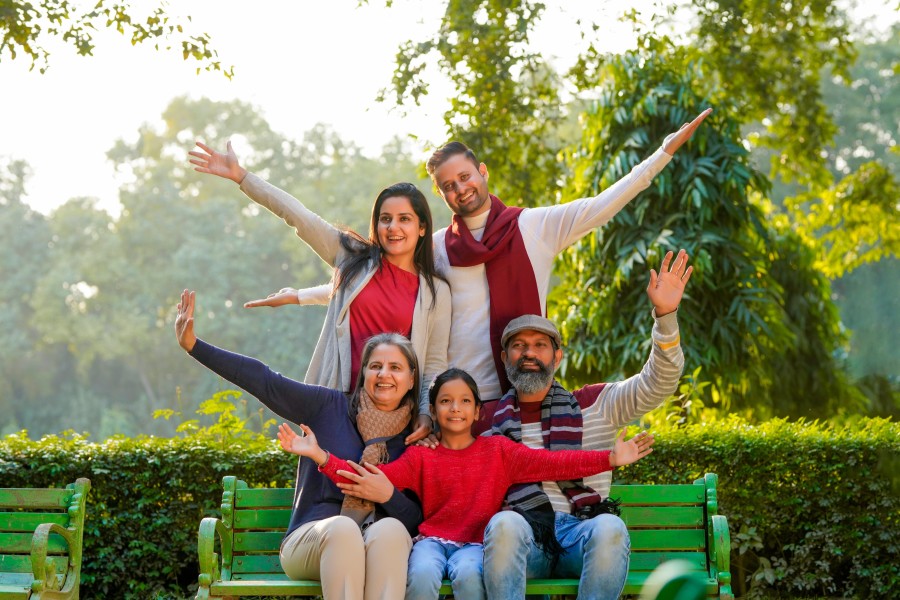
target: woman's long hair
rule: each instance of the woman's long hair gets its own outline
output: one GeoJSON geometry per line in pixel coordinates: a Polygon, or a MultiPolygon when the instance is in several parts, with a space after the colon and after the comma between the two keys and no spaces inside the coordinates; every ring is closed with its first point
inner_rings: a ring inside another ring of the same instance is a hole
{"type": "Polygon", "coordinates": [[[398,406],[408,405],[411,409],[411,423],[415,421],[418,416],[418,409],[420,390],[420,381],[417,358],[411,341],[403,335],[396,333],[381,333],[370,337],[366,342],[361,355],[360,367],[354,391],[350,399],[350,416],[355,424],[359,409],[359,392],[364,388],[367,366],[372,353],[376,347],[383,344],[397,347],[407,360],[409,368],[412,370],[414,383],[413,388],[406,393],[398,406]]]}
{"type": "Polygon", "coordinates": [[[407,198],[424,229],[424,235],[417,239],[413,260],[419,275],[424,276],[433,298],[432,307],[436,299],[436,287],[433,279],[444,279],[435,271],[432,239],[433,229],[432,215],[424,195],[413,183],[402,182],[391,185],[380,192],[373,205],[368,240],[352,230],[344,230],[341,235],[341,245],[351,256],[335,269],[333,294],[343,289],[366,269],[370,262],[380,269],[383,250],[378,242],[377,229],[381,206],[388,198],[397,197],[407,198]]]}

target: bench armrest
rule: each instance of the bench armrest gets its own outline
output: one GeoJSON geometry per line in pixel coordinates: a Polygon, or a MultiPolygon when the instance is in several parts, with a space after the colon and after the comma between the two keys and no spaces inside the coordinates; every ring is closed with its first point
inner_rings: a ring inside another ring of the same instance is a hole
{"type": "Polygon", "coordinates": [[[232,533],[221,520],[211,517],[202,519],[198,533],[198,554],[200,571],[199,580],[199,587],[208,589],[211,583],[220,579],[230,580],[232,563],[232,533]],[[221,567],[219,561],[219,555],[215,553],[215,542],[217,535],[220,541],[221,557],[221,567]]]}
{"type": "Polygon", "coordinates": [[[726,516],[720,515],[712,515],[711,520],[712,530],[710,554],[711,561],[714,565],[715,573],[720,589],[720,598],[733,598],[731,587],[730,561],[731,543],[726,516]]]}
{"type": "Polygon", "coordinates": [[[37,594],[46,590],[59,590],[55,569],[52,564],[47,564],[47,557],[50,533],[61,535],[71,550],[68,559],[70,568],[77,568],[77,557],[73,556],[74,542],[72,532],[58,524],[52,523],[41,523],[36,529],[32,537],[31,556],[32,572],[34,579],[31,585],[32,592],[37,594]]]}

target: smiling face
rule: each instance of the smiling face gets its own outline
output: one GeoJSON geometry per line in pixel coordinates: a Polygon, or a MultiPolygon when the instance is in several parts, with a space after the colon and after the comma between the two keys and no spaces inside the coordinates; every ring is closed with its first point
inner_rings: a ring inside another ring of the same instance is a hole
{"type": "Polygon", "coordinates": [[[438,391],[432,406],[433,419],[438,423],[443,435],[460,434],[464,435],[469,434],[472,426],[478,417],[479,411],[475,396],[469,386],[461,379],[452,379],[443,383],[438,391]]]}
{"type": "Polygon", "coordinates": [[[501,352],[501,359],[504,363],[507,374],[512,384],[520,393],[529,394],[534,393],[549,387],[552,383],[556,368],[562,358],[562,350],[554,347],[553,342],[547,334],[531,330],[525,330],[517,333],[508,340],[505,350],[501,352]]]}
{"type": "Polygon", "coordinates": [[[471,217],[485,212],[490,206],[487,184],[488,172],[484,163],[476,164],[464,154],[455,154],[448,158],[433,171],[432,178],[434,183],[448,207],[456,214],[462,217],[471,217]]]}
{"type": "Polygon", "coordinates": [[[403,352],[396,346],[392,344],[379,344],[372,351],[364,367],[364,388],[376,407],[381,410],[388,411],[396,410],[407,393],[414,388],[415,380],[415,373],[403,352]]]}
{"type": "Polygon", "coordinates": [[[421,222],[409,199],[403,196],[392,196],[384,200],[378,208],[376,233],[379,245],[388,257],[399,258],[410,258],[414,255],[419,239],[425,235],[425,224],[421,222]]]}

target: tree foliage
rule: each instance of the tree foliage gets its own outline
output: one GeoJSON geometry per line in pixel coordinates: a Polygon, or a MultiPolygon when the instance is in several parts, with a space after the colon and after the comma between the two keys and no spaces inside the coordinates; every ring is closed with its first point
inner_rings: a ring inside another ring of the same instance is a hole
{"type": "Polygon", "coordinates": [[[206,71],[221,71],[228,78],[233,77],[233,67],[225,68],[218,59],[208,34],[190,32],[191,27],[170,17],[164,0],[151,9],[128,0],[99,0],[83,3],[72,0],[41,0],[34,2],[19,0],[0,0],[0,57],[7,53],[13,61],[21,54],[31,61],[31,69],[36,68],[43,74],[50,65],[50,53],[44,46],[51,39],[57,39],[73,48],[81,55],[91,56],[95,48],[93,33],[102,28],[110,28],[129,38],[132,45],[151,41],[155,48],[181,52],[185,60],[192,59],[202,64],[206,71]]]}
{"type": "Polygon", "coordinates": [[[555,131],[565,120],[559,97],[560,79],[538,52],[528,46],[529,36],[544,10],[544,3],[525,0],[450,0],[435,37],[422,41],[407,41],[400,46],[391,90],[382,93],[382,99],[390,98],[398,105],[416,104],[428,91],[428,67],[435,62],[441,74],[450,81],[455,92],[450,98],[450,109],[443,115],[449,137],[465,142],[491,170],[493,191],[510,204],[532,205],[544,202],[557,186],[562,170],[557,154],[563,145],[555,131]]]}
{"type": "MultiPolygon", "coordinates": [[[[602,26],[582,19],[582,36],[590,43],[564,79],[576,88],[576,99],[564,106],[559,93],[519,122],[535,117],[552,124],[540,137],[504,118],[508,107],[539,106],[523,79],[502,68],[537,56],[528,39],[546,6],[449,1],[439,32],[428,42],[402,45],[394,80],[395,101],[401,105],[428,92],[428,57],[455,86],[455,99],[444,119],[452,136],[459,130],[457,123],[471,123],[483,144],[505,137],[523,150],[486,158],[493,188],[510,194],[505,177],[520,170],[545,171],[542,181],[551,184],[565,178],[564,198],[598,193],[656,148],[664,135],[710,104],[717,112],[685,154],[684,148],[653,185],[595,237],[587,239],[560,262],[555,314],[577,339],[566,368],[573,381],[630,374],[646,356],[649,328],[643,292],[645,274],[664,248],[684,246],[693,252],[698,269],[684,318],[689,365],[703,365],[684,402],[731,399],[735,407],[787,415],[823,415],[862,409],[866,403],[845,369],[848,336],[834,303],[831,278],[896,252],[897,211],[890,201],[897,197],[890,160],[843,172],[834,167],[874,148],[879,159],[896,141],[892,75],[885,68],[897,50],[886,40],[883,48],[862,49],[863,71],[849,70],[857,51],[851,24],[840,1],[824,0],[812,3],[690,0],[644,22],[636,9],[625,14],[640,34],[637,51],[611,57],[597,49],[602,26]],[[601,100],[583,116],[581,141],[560,136],[564,129],[546,116],[577,112],[599,93],[601,100]],[[687,12],[694,23],[679,47],[669,35],[668,19],[677,20],[687,12]],[[839,96],[836,85],[850,80],[881,108],[873,114],[858,94],[839,96]],[[570,160],[566,166],[535,160],[535,152],[560,149],[570,160]],[[504,24],[511,30],[504,39],[492,37],[484,27],[504,24]],[[767,175],[752,168],[763,154],[771,160],[767,175]],[[863,152],[844,135],[849,131],[868,144],[863,152]],[[835,121],[826,100],[838,108],[835,113],[855,125],[835,121]],[[484,90],[501,73],[506,85],[484,90]],[[787,182],[796,198],[782,205],[787,182]]],[[[552,187],[536,197],[553,197],[552,187]]]]}
{"type": "Polygon", "coordinates": [[[856,46],[858,57],[844,76],[830,71],[822,81],[823,100],[837,127],[833,147],[826,148],[826,158],[829,168],[836,177],[848,176],[867,162],[876,161],[884,164],[895,177],[900,177],[900,76],[900,23],[896,23],[884,39],[870,39],[856,46]]]}
{"type": "Polygon", "coordinates": [[[815,266],[830,278],[837,278],[865,264],[875,262],[889,256],[900,257],[900,182],[883,163],[873,161],[861,165],[834,186],[818,193],[803,194],[786,199],[786,208],[790,211],[795,227],[809,245],[818,249],[818,259],[815,266]]]}
{"type": "Polygon", "coordinates": [[[0,255],[0,273],[2,277],[0,288],[0,330],[3,340],[0,344],[0,413],[12,416],[16,414],[16,398],[27,395],[52,393],[45,378],[22,378],[17,375],[23,372],[54,372],[54,363],[44,364],[51,356],[42,356],[38,350],[40,335],[34,325],[34,310],[29,301],[31,291],[40,277],[48,255],[51,232],[44,216],[30,209],[22,200],[26,187],[29,171],[26,164],[20,161],[6,161],[0,170],[0,236],[4,241],[4,250],[0,255]]]}
{"type": "Polygon", "coordinates": [[[192,362],[176,345],[173,332],[174,309],[183,288],[198,291],[198,333],[210,342],[256,357],[292,377],[302,380],[325,313],[321,307],[245,310],[242,304],[285,286],[301,287],[326,282],[331,275],[325,264],[278,219],[246,198],[232,182],[191,171],[186,154],[198,138],[220,148],[231,137],[244,165],[295,195],[327,219],[367,231],[372,201],[382,187],[407,178],[416,170],[409,151],[394,141],[377,158],[370,158],[326,127],[318,126],[296,141],[281,137],[248,103],[174,99],[163,115],[163,126],[143,126],[133,141],[119,141],[108,155],[131,181],[120,188],[121,214],[116,217],[98,209],[93,199],[74,198],[46,217],[29,210],[13,195],[24,188],[21,166],[10,165],[0,185],[7,204],[0,213],[4,238],[15,251],[3,254],[0,299],[8,300],[0,316],[10,326],[0,329],[0,352],[14,351],[2,365],[0,432],[25,427],[37,435],[70,428],[104,437],[114,433],[172,433],[175,424],[147,420],[156,408],[189,414],[200,400],[223,388],[220,380],[192,362]]]}
{"type": "Polygon", "coordinates": [[[840,76],[846,76],[847,68],[855,57],[855,49],[851,41],[849,18],[836,0],[817,0],[802,2],[787,0],[693,0],[689,3],[697,20],[695,46],[710,65],[722,95],[733,100],[745,123],[762,122],[765,133],[754,138],[753,142],[776,150],[771,163],[773,176],[803,184],[828,185],[829,177],[824,158],[824,149],[831,145],[837,130],[823,100],[821,85],[823,71],[827,69],[840,76]]]}
{"type": "MultiPolygon", "coordinates": [[[[897,84],[900,67],[900,25],[895,25],[884,39],[869,39],[858,47],[858,59],[849,70],[849,78],[827,77],[823,83],[824,99],[838,126],[834,148],[828,149],[829,167],[836,177],[853,183],[848,192],[855,198],[871,197],[879,204],[871,216],[863,207],[835,205],[836,213],[852,212],[866,225],[860,232],[871,235],[881,230],[888,236],[898,230],[897,216],[900,211],[896,204],[891,208],[889,199],[898,197],[896,190],[900,176],[900,88],[897,84]],[[862,186],[857,172],[875,172],[882,176],[866,179],[875,183],[870,190],[862,186]],[[893,175],[894,184],[884,177],[885,167],[893,175]]],[[[895,248],[888,257],[862,265],[851,264],[834,283],[833,287],[843,322],[851,332],[851,349],[847,359],[852,374],[860,379],[860,385],[870,399],[875,414],[896,414],[900,405],[900,350],[891,343],[900,333],[900,265],[895,248]]],[[[889,244],[867,244],[848,256],[855,262],[864,257],[874,258],[886,253],[889,244]]],[[[809,195],[823,216],[828,214],[826,202],[809,195]]],[[[839,230],[830,228],[824,230],[829,237],[840,237],[839,230]]],[[[841,259],[839,253],[820,251],[823,255],[841,259]]],[[[847,233],[860,241],[864,238],[851,229],[847,233]]],[[[835,190],[828,190],[827,195],[834,195],[835,190]]]]}
{"type": "MultiPolygon", "coordinates": [[[[796,344],[785,305],[783,285],[771,270],[771,259],[777,252],[777,243],[764,221],[763,211],[750,200],[749,193],[765,194],[768,181],[749,166],[748,153],[740,144],[739,122],[730,117],[733,107],[725,104],[708,120],[645,192],[612,222],[566,251],[557,268],[561,282],[552,296],[550,314],[563,325],[567,356],[564,375],[572,384],[626,376],[638,371],[647,357],[651,323],[644,291],[650,267],[658,268],[659,260],[668,249],[686,248],[696,269],[680,317],[688,364],[702,366],[701,378],[714,384],[705,390],[706,401],[718,399],[734,408],[759,407],[774,379],[768,357],[796,344]]],[[[599,72],[602,97],[584,118],[582,143],[571,155],[573,178],[564,195],[568,198],[592,196],[614,183],[658,148],[665,134],[674,130],[708,105],[697,83],[704,80],[704,66],[689,52],[656,45],[607,59],[599,72]]]]}

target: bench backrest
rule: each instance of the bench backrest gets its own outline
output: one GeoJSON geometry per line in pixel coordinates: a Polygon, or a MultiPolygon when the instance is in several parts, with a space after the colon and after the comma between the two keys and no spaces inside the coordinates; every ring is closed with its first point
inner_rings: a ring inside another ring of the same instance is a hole
{"type": "MultiPolygon", "coordinates": [[[[629,573],[641,581],[658,565],[668,560],[681,559],[689,562],[695,570],[715,579],[708,553],[712,528],[708,522],[717,512],[716,489],[716,475],[710,474],[692,484],[660,485],[613,485],[609,496],[622,500],[622,516],[630,532],[632,552],[629,573]]],[[[249,489],[244,482],[230,476],[223,479],[222,521],[233,531],[233,557],[231,572],[233,580],[286,578],[279,564],[278,550],[289,521],[294,489],[249,489]]]]}
{"type": "Polygon", "coordinates": [[[693,484],[659,485],[612,485],[610,496],[622,500],[622,517],[628,527],[631,543],[631,554],[629,566],[629,578],[634,581],[644,581],[656,567],[667,561],[680,560],[690,564],[692,570],[716,580],[715,558],[710,556],[709,549],[713,547],[711,519],[718,511],[716,486],[718,477],[714,474],[707,474],[704,478],[696,480],[693,484]]]}
{"type": "Polygon", "coordinates": [[[90,483],[86,480],[79,479],[75,484],[71,484],[63,489],[0,488],[0,585],[20,586],[30,588],[35,578],[31,558],[35,530],[40,524],[51,523],[79,534],[77,546],[72,549],[63,537],[52,532],[47,540],[45,565],[50,566],[51,572],[38,574],[44,579],[51,577],[56,578],[56,587],[61,587],[66,577],[71,557],[77,565],[81,557],[81,533],[83,529],[85,502],[90,483]]]}

